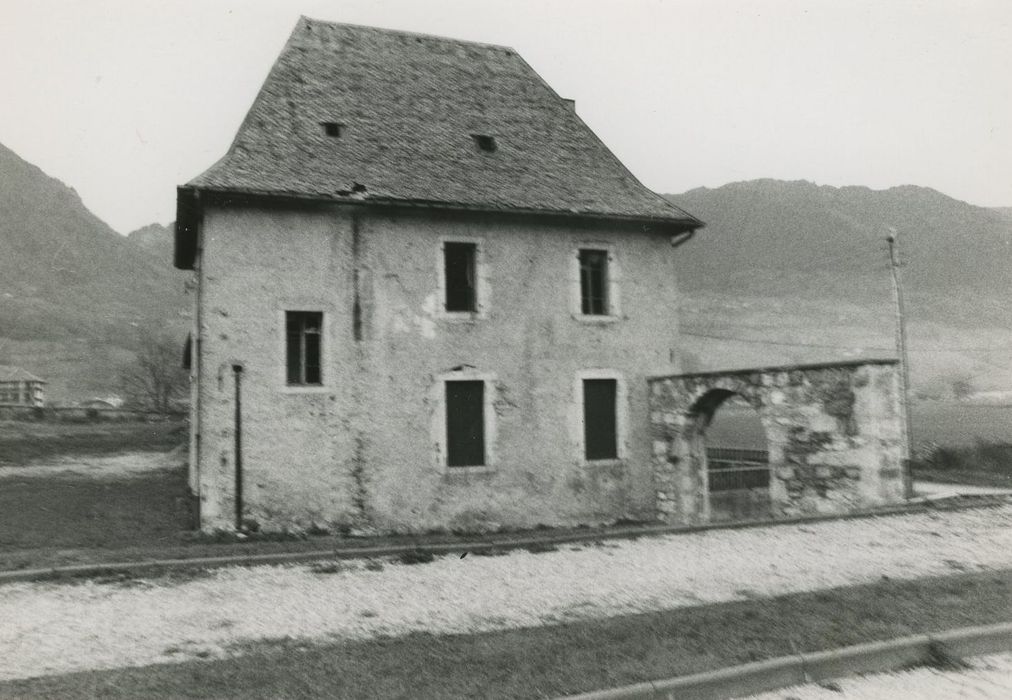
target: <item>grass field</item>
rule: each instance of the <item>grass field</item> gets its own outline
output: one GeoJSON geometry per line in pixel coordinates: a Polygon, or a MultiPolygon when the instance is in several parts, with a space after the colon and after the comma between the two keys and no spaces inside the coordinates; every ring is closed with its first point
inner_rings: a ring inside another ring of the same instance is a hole
{"type": "Polygon", "coordinates": [[[156,548],[180,543],[190,524],[185,468],[179,467],[114,478],[99,478],[63,471],[69,460],[89,460],[122,453],[136,453],[140,460],[181,447],[186,441],[186,424],[178,422],[116,422],[75,423],[0,421],[0,568],[6,569],[95,559],[95,552],[115,552],[128,547],[156,548]],[[40,470],[52,469],[52,473],[41,476],[23,476],[14,472],[26,465],[37,465],[40,470]]]}
{"type": "Polygon", "coordinates": [[[187,427],[184,422],[174,421],[148,422],[91,422],[81,423],[34,421],[0,421],[0,470],[9,465],[19,466],[37,461],[70,456],[111,454],[134,451],[167,451],[187,442],[187,427]]]}
{"type": "Polygon", "coordinates": [[[1012,572],[1002,571],[905,581],[884,580],[876,584],[556,625],[465,635],[414,634],[410,636],[313,646],[288,638],[245,645],[238,658],[83,673],[0,683],[0,698],[44,698],[55,700],[84,697],[173,699],[180,698],[254,699],[261,698],[543,698],[680,675],[786,655],[908,635],[1008,620],[1012,572]]]}
{"type": "Polygon", "coordinates": [[[0,567],[6,552],[31,549],[115,548],[139,545],[160,546],[178,543],[182,532],[189,526],[189,511],[186,496],[186,474],[181,468],[119,479],[100,479],[71,475],[55,475],[51,477],[7,478],[0,480],[0,567]]]}

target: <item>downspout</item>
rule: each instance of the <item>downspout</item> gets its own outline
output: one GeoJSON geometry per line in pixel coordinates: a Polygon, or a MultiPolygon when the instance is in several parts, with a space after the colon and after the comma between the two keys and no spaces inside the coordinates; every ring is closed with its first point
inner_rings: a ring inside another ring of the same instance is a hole
{"type": "Polygon", "coordinates": [[[235,493],[235,530],[243,530],[243,477],[241,399],[241,381],[243,368],[241,364],[233,364],[232,368],[234,377],[235,391],[234,433],[235,493]]]}
{"type": "Polygon", "coordinates": [[[202,445],[203,379],[202,345],[203,275],[203,210],[199,190],[195,190],[193,196],[196,203],[195,242],[196,250],[194,270],[196,279],[193,321],[193,343],[191,349],[191,361],[195,387],[191,409],[192,452],[191,457],[195,474],[195,503],[196,529],[202,529],[203,492],[202,471],[202,445]]]}
{"type": "Polygon", "coordinates": [[[673,249],[678,247],[689,241],[695,235],[696,229],[691,229],[675,235],[671,237],[671,245],[673,249]]]}
{"type": "Polygon", "coordinates": [[[365,464],[366,440],[362,427],[364,420],[364,389],[362,385],[368,376],[363,344],[362,265],[362,234],[359,214],[351,214],[351,246],[353,275],[352,280],[352,333],[354,341],[353,349],[356,369],[352,387],[353,413],[355,417],[353,423],[354,448],[352,461],[351,474],[353,485],[352,503],[359,523],[363,526],[367,520],[366,507],[365,464]]]}

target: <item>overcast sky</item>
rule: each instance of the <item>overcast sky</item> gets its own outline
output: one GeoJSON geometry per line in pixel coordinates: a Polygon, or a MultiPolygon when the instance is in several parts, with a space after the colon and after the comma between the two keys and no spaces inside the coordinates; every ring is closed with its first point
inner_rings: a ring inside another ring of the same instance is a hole
{"type": "Polygon", "coordinates": [[[562,95],[576,100],[580,115],[647,186],[665,193],[761,177],[883,188],[903,184],[925,185],[980,206],[1012,206],[1012,3],[1007,0],[807,0],[580,0],[23,0],[0,0],[0,142],[76,189],[88,207],[120,232],[175,218],[174,190],[222,156],[298,16],[394,28],[512,46],[562,95]]]}

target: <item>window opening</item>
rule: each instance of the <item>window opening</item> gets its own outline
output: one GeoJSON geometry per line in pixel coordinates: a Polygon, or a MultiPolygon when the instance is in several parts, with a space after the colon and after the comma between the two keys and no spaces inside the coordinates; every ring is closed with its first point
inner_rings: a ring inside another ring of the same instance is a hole
{"type": "Polygon", "coordinates": [[[617,413],[616,409],[617,389],[617,379],[585,379],[583,383],[584,413],[584,431],[585,457],[587,461],[607,459],[614,459],[618,458],[617,441],[617,413]]]}
{"type": "Polygon", "coordinates": [[[452,467],[485,466],[484,409],[484,382],[479,380],[463,381],[446,381],[446,422],[447,466],[452,467]]]}
{"type": "Polygon", "coordinates": [[[607,315],[608,311],[607,286],[608,282],[608,252],[603,250],[590,250],[584,249],[579,251],[581,300],[581,310],[584,315],[607,315]]]}
{"type": "Polygon", "coordinates": [[[472,312],[477,311],[476,272],[477,245],[473,243],[446,242],[444,248],[445,311],[472,312]]]}
{"type": "Polygon", "coordinates": [[[321,368],[321,341],[323,316],[322,312],[297,311],[287,311],[286,316],[287,356],[287,382],[291,385],[318,385],[322,383],[321,368]]]}

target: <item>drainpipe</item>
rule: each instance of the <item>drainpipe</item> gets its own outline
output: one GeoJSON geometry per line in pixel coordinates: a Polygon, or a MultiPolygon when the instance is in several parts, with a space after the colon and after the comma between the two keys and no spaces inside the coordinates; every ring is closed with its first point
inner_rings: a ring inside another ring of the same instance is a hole
{"type": "Polygon", "coordinates": [[[902,288],[900,277],[899,244],[897,229],[890,226],[887,241],[889,245],[890,265],[896,320],[896,342],[900,365],[902,423],[905,458],[903,465],[905,498],[913,497],[911,466],[913,455],[913,439],[910,422],[909,397],[909,363],[907,349],[907,341],[902,288]]]}
{"type": "Polygon", "coordinates": [[[672,248],[677,248],[690,240],[695,234],[695,229],[691,229],[671,237],[671,244],[672,248]]]}
{"type": "Polygon", "coordinates": [[[243,479],[241,401],[241,381],[243,368],[241,364],[232,365],[235,387],[234,442],[235,483],[234,487],[235,495],[235,530],[243,530],[243,479]]]}

